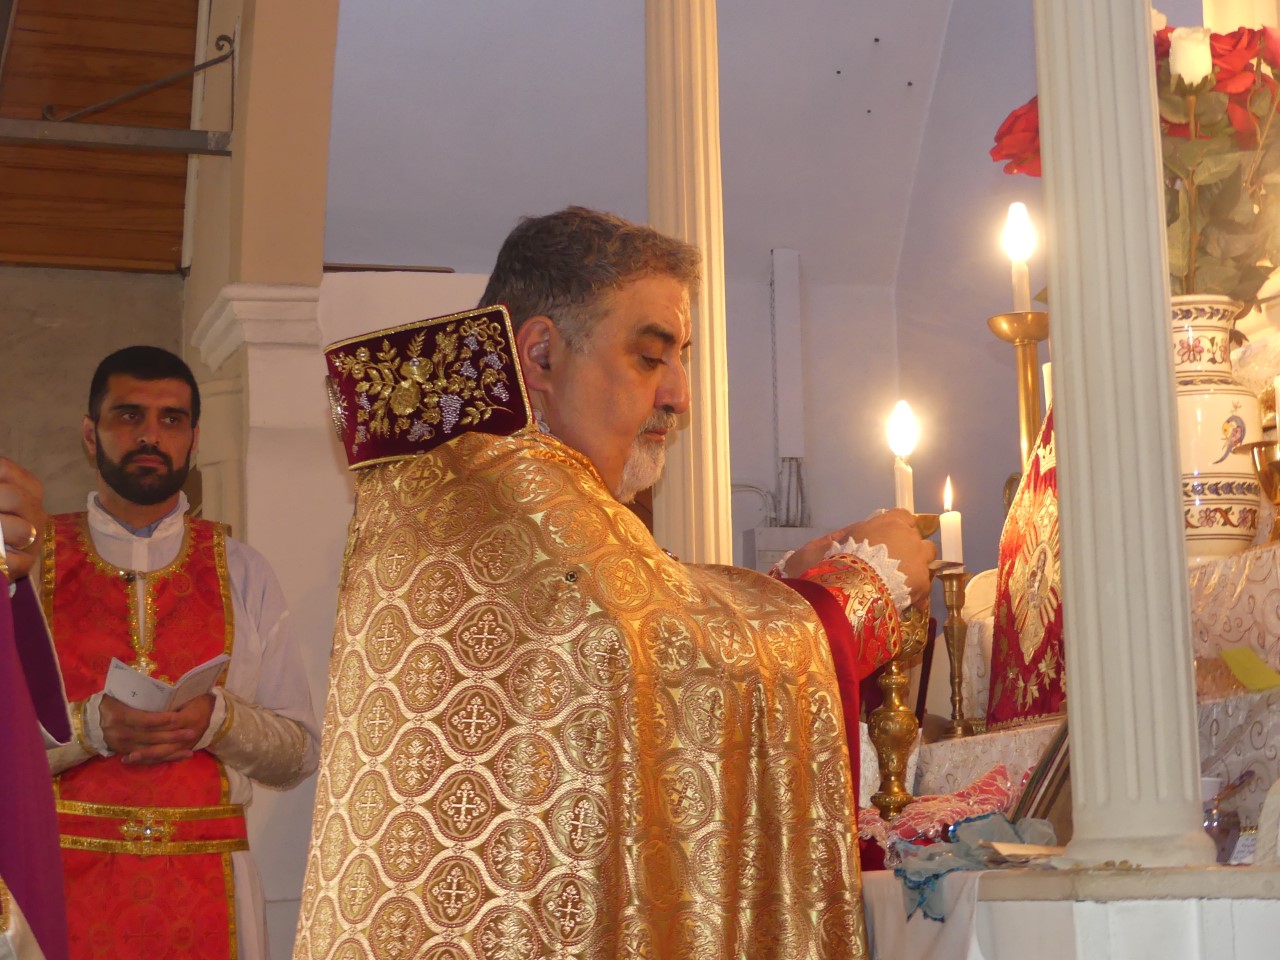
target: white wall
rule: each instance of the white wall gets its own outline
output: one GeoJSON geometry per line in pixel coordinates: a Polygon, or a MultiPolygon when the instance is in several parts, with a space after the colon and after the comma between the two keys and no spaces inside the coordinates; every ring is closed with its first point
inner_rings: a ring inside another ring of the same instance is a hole
{"type": "MultiPolygon", "coordinates": [[[[735,482],[774,487],[772,407],[769,323],[770,250],[778,246],[800,251],[806,330],[808,475],[814,524],[835,527],[868,512],[891,496],[890,463],[882,424],[897,396],[894,285],[907,224],[906,214],[950,0],[911,0],[883,6],[822,0],[736,0],[719,4],[732,474],[735,482]]],[[[435,264],[484,273],[516,217],[579,202],[644,220],[646,208],[643,2],[600,4],[582,0],[533,5],[517,0],[483,0],[426,5],[404,0],[373,0],[342,6],[335,82],[325,259],[334,262],[435,264]]],[[[760,522],[758,498],[734,497],[736,530],[760,522]]]]}

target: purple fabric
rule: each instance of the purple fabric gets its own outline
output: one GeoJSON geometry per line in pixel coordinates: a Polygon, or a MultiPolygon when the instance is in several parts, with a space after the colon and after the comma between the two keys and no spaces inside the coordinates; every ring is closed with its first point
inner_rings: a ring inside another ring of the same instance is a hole
{"type": "Polygon", "coordinates": [[[43,664],[53,662],[49,639],[29,584],[22,581],[11,605],[8,582],[0,575],[0,769],[5,777],[0,792],[0,874],[24,915],[47,960],[68,960],[64,889],[52,784],[29,682],[34,674],[40,698],[51,697],[41,714],[56,722],[51,732],[69,732],[56,667],[51,678],[43,664]]]}
{"type": "Polygon", "coordinates": [[[61,743],[69,742],[72,735],[56,655],[49,638],[37,597],[28,578],[17,583],[17,590],[12,602],[14,634],[17,640],[17,649],[39,723],[52,736],[61,743]]]}

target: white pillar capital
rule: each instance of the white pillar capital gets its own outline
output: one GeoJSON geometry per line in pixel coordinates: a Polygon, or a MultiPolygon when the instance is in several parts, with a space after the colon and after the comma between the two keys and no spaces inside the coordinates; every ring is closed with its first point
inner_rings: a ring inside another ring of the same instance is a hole
{"type": "Polygon", "coordinates": [[[224,285],[218,296],[203,314],[192,335],[192,344],[199,352],[202,362],[215,371],[242,345],[278,345],[316,348],[320,346],[318,319],[319,287],[306,285],[238,283],[224,285]]]}

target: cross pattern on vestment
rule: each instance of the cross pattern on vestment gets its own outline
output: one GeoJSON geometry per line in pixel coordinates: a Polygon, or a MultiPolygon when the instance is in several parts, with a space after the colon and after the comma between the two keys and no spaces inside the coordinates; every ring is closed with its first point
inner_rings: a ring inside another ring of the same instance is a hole
{"type": "Polygon", "coordinates": [[[620,673],[628,666],[629,660],[617,638],[605,636],[590,641],[584,652],[586,658],[604,682],[611,683],[615,681],[620,673]]]}
{"type": "Polygon", "coordinates": [[[703,811],[706,805],[695,776],[690,770],[684,770],[679,775],[662,777],[663,782],[666,787],[668,800],[673,816],[679,819],[687,815],[695,815],[703,811]]]}
{"type": "Polygon", "coordinates": [[[461,830],[467,829],[474,820],[485,812],[487,808],[487,803],[477,792],[469,781],[464,781],[442,805],[450,815],[456,829],[461,830]]]}
{"type": "Polygon", "coordinates": [[[574,806],[565,823],[571,843],[576,850],[582,850],[602,834],[603,822],[588,799],[582,797],[574,806]]]}
{"type": "Polygon", "coordinates": [[[363,724],[367,729],[372,728],[372,738],[380,741],[386,729],[392,722],[390,711],[383,699],[378,699],[373,703],[372,707],[364,719],[363,724]]]}
{"type": "Polygon", "coordinates": [[[395,629],[391,618],[386,618],[383,622],[376,634],[371,638],[370,642],[375,648],[380,658],[386,661],[390,652],[401,641],[401,634],[395,629]]]}
{"type": "Polygon", "coordinates": [[[156,818],[148,815],[139,820],[129,820],[119,826],[120,833],[128,840],[143,841],[159,843],[171,839],[176,830],[176,824],[156,818]]]}
{"type": "Polygon", "coordinates": [[[550,906],[550,911],[559,920],[561,932],[566,937],[572,934],[578,925],[579,919],[587,912],[582,900],[580,892],[576,884],[570,883],[565,886],[555,901],[550,906]]]}
{"type": "Polygon", "coordinates": [[[382,802],[375,787],[369,783],[352,806],[363,829],[367,830],[382,809],[382,802]]]}
{"type": "Polygon", "coordinates": [[[393,580],[398,579],[409,559],[409,554],[398,547],[384,555],[383,560],[386,565],[388,576],[393,580]]]}
{"type": "Polygon", "coordinates": [[[700,720],[699,730],[704,740],[710,740],[717,736],[725,720],[726,714],[722,691],[712,689],[705,692],[703,696],[694,698],[690,708],[695,717],[700,720]]]}
{"type": "Polygon", "coordinates": [[[600,765],[612,745],[613,739],[607,722],[598,716],[589,716],[573,726],[570,732],[571,741],[578,746],[586,762],[593,767],[600,765]]]}
{"type": "Polygon", "coordinates": [[[469,746],[473,746],[481,740],[481,735],[497,726],[500,721],[485,705],[481,696],[477,693],[468,702],[463,712],[452,716],[450,723],[462,731],[464,739],[469,746]]]}
{"type": "Polygon", "coordinates": [[[358,912],[360,905],[366,902],[372,896],[374,889],[372,878],[368,874],[367,867],[362,864],[360,869],[354,871],[342,881],[341,886],[344,893],[349,912],[354,913],[358,912]]]}
{"type": "Polygon", "coordinates": [[[621,600],[625,602],[642,596],[644,592],[644,583],[638,571],[630,561],[624,561],[613,566],[611,572],[614,583],[614,593],[621,600]]]}
{"type": "Polygon", "coordinates": [[[491,611],[486,611],[474,625],[463,631],[462,638],[467,645],[471,647],[473,653],[478,660],[487,660],[492,654],[500,642],[505,641],[507,637],[505,631],[501,630],[496,615],[491,611]]]}
{"type": "Polygon", "coordinates": [[[432,887],[432,893],[452,920],[475,896],[475,888],[467,879],[461,867],[455,865],[450,868],[444,879],[432,887]]]}

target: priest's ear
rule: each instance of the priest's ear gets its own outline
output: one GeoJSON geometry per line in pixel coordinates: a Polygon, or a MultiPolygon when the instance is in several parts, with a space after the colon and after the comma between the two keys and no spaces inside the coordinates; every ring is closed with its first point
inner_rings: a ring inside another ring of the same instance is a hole
{"type": "Polygon", "coordinates": [[[84,415],[82,419],[82,430],[81,434],[83,450],[91,464],[96,464],[97,439],[96,430],[97,424],[90,416],[84,415]]]}
{"type": "Polygon", "coordinates": [[[540,315],[527,319],[516,332],[515,337],[517,355],[526,385],[532,391],[544,391],[550,389],[552,362],[560,337],[553,321],[548,317],[540,315]]]}

